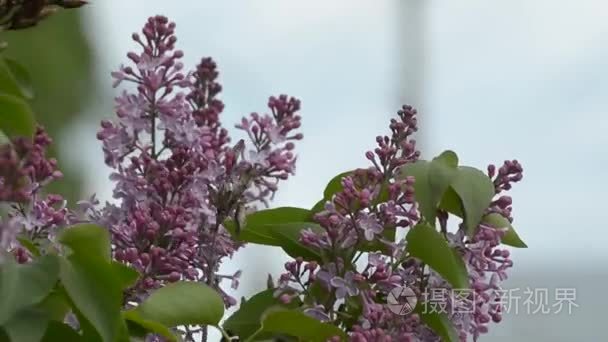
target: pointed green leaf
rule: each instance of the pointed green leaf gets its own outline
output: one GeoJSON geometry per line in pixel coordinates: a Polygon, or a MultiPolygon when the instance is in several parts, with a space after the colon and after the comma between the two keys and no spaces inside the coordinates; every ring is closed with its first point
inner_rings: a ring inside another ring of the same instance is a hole
{"type": "Polygon", "coordinates": [[[437,209],[444,195],[457,174],[458,157],[454,152],[447,150],[429,162],[422,160],[412,163],[404,165],[400,171],[399,177],[404,178],[409,176],[414,177],[414,196],[419,206],[419,210],[426,221],[433,225],[435,224],[437,209]]]}
{"type": "Polygon", "coordinates": [[[33,256],[38,257],[40,256],[40,252],[37,246],[28,237],[22,236],[20,236],[16,238],[19,243],[30,252],[33,256]]]}
{"type": "Polygon", "coordinates": [[[97,332],[104,342],[117,341],[126,331],[126,327],[120,316],[120,311],[122,304],[122,295],[121,282],[114,273],[111,265],[99,256],[96,258],[79,254],[74,254],[69,257],[61,260],[61,280],[69,297],[81,314],[97,332]]]}
{"type": "Polygon", "coordinates": [[[429,224],[434,224],[437,210],[429,180],[429,171],[431,163],[420,159],[419,161],[405,165],[401,168],[399,177],[404,178],[410,176],[414,178],[414,197],[419,206],[419,210],[421,214],[429,224]]]}
{"type": "Polygon", "coordinates": [[[152,293],[146,300],[133,310],[137,312],[142,319],[148,321],[157,322],[168,327],[174,327],[182,325],[217,325],[221,319],[224,313],[224,303],[221,297],[216,291],[204,284],[195,282],[176,282],[161,288],[152,293]]]}
{"type": "Polygon", "coordinates": [[[458,171],[458,157],[453,151],[446,151],[432,160],[430,163],[428,171],[428,178],[432,201],[433,205],[435,209],[434,213],[436,213],[436,208],[451,184],[458,171]]]}
{"type": "Polygon", "coordinates": [[[316,203],[311,210],[311,218],[313,213],[317,213],[323,210],[326,202],[332,199],[334,194],[338,192],[343,190],[341,182],[343,178],[352,174],[354,170],[343,172],[335,176],[329,181],[324,190],[323,194],[323,198],[316,203]]]}
{"type": "Polygon", "coordinates": [[[33,93],[31,85],[31,80],[25,68],[12,59],[0,58],[0,93],[11,95],[21,98],[25,98],[29,99],[32,97],[33,93]]]}
{"type": "Polygon", "coordinates": [[[146,335],[147,333],[151,333],[160,335],[164,337],[169,341],[177,341],[177,338],[171,331],[168,327],[158,322],[144,319],[136,310],[130,310],[132,311],[123,312],[123,317],[128,323],[130,331],[136,328],[142,331],[142,335],[146,335]],[[136,324],[136,327],[132,326],[136,324]]]}
{"type": "Polygon", "coordinates": [[[408,233],[406,237],[407,243],[407,249],[412,256],[417,258],[429,266],[438,273],[456,289],[464,289],[469,288],[469,283],[468,274],[465,266],[459,255],[453,252],[453,250],[448,244],[442,234],[435,230],[432,226],[425,224],[419,224],[412,228],[408,233]]]}
{"type": "Polygon", "coordinates": [[[273,246],[277,246],[279,244],[275,239],[268,235],[267,236],[268,232],[261,233],[265,228],[262,226],[257,226],[255,230],[251,230],[247,229],[247,226],[239,232],[237,233],[236,223],[232,220],[226,220],[223,225],[226,229],[232,236],[236,240],[244,242],[273,246]]]}
{"type": "Polygon", "coordinates": [[[439,205],[439,208],[444,210],[448,212],[461,218],[464,218],[464,212],[461,199],[451,186],[446,191],[439,205]]]}
{"type": "Polygon", "coordinates": [[[325,205],[327,201],[323,198],[316,203],[311,210],[312,215],[314,215],[316,213],[323,211],[325,207],[325,205]]]}
{"type": "Polygon", "coordinates": [[[136,283],[140,276],[139,272],[133,268],[126,265],[122,263],[116,261],[112,261],[112,267],[115,273],[120,280],[122,289],[126,289],[132,286],[136,283]]]}
{"type": "Polygon", "coordinates": [[[54,290],[39,304],[36,306],[45,312],[46,312],[50,319],[59,321],[63,321],[66,315],[70,309],[70,305],[66,299],[62,291],[54,290]]]}
{"type": "MultiPolygon", "coordinates": [[[[352,170],[350,171],[342,172],[331,179],[326,186],[324,190],[324,194],[323,198],[316,203],[310,211],[313,215],[324,210],[325,204],[332,199],[335,194],[343,190],[342,182],[342,178],[353,175],[356,170],[352,170]]],[[[380,191],[377,197],[372,201],[372,205],[386,202],[388,199],[388,187],[387,183],[383,183],[381,187],[380,191]]]]}
{"type": "Polygon", "coordinates": [[[44,336],[41,342],[59,342],[57,341],[66,342],[79,342],[85,340],[79,334],[68,325],[57,321],[50,321],[44,334],[44,336]]]}
{"type": "Polygon", "coordinates": [[[39,310],[30,308],[20,311],[10,319],[2,325],[2,327],[10,338],[10,341],[21,342],[39,342],[45,334],[49,320],[45,313],[39,310]]]}
{"type": "Polygon", "coordinates": [[[291,310],[271,310],[265,314],[262,322],[262,326],[255,335],[248,340],[255,341],[259,333],[269,332],[277,334],[284,334],[299,338],[300,340],[315,342],[324,342],[336,335],[346,341],[346,336],[343,331],[334,325],[323,323],[299,311],[291,310]]]}
{"type": "Polygon", "coordinates": [[[528,247],[526,243],[520,238],[513,227],[510,227],[502,238],[501,241],[503,244],[518,248],[526,248],[528,247]]]}
{"type": "Polygon", "coordinates": [[[342,172],[331,179],[328,183],[323,193],[324,199],[329,200],[333,197],[334,194],[343,190],[342,183],[342,179],[350,175],[355,171],[353,170],[350,171],[342,172]]]}
{"type": "Polygon", "coordinates": [[[495,194],[495,189],[493,184],[489,177],[480,170],[470,167],[459,167],[458,172],[451,185],[454,190],[460,197],[464,211],[464,220],[467,230],[467,234],[470,238],[474,234],[479,223],[485,211],[490,204],[495,194]]]}
{"type": "Polygon", "coordinates": [[[16,61],[8,58],[0,58],[0,92],[2,92],[28,99],[32,99],[34,95],[31,78],[25,67],[20,64],[16,61]]]}
{"type": "Polygon", "coordinates": [[[36,125],[33,112],[28,104],[23,100],[15,96],[7,94],[0,94],[0,129],[6,136],[10,137],[19,136],[30,137],[34,135],[36,125]]]}
{"type": "MultiPolygon", "coordinates": [[[[109,235],[106,229],[90,224],[82,224],[64,230],[58,238],[59,242],[70,248],[72,253],[67,257],[61,259],[61,268],[60,275],[62,283],[68,296],[76,309],[80,314],[79,319],[84,318],[96,331],[104,342],[122,340],[127,332],[126,326],[120,315],[123,297],[122,290],[123,282],[116,273],[110,259],[110,248],[109,235]]],[[[87,329],[87,334],[92,333],[87,329]]]]}
{"type": "MultiPolygon", "coordinates": [[[[288,309],[294,309],[300,305],[299,300],[293,300],[290,304],[284,305],[279,299],[274,296],[275,289],[269,289],[258,293],[243,303],[237,311],[224,322],[223,327],[227,331],[233,336],[238,336],[241,341],[245,340],[257,331],[261,326],[262,315],[271,307],[280,307],[288,309]]],[[[258,335],[260,338],[262,335],[258,335]]]]}
{"type": "Polygon", "coordinates": [[[14,314],[20,310],[41,302],[51,291],[57,282],[59,271],[59,266],[57,258],[51,255],[47,255],[37,259],[31,263],[19,265],[11,258],[7,258],[0,267],[0,298],[2,298],[2,303],[0,306],[0,325],[7,320],[14,314]]]}
{"type": "Polygon", "coordinates": [[[498,228],[509,228],[501,240],[502,243],[513,247],[522,248],[527,248],[527,245],[523,242],[514,229],[508,219],[501,215],[497,213],[491,213],[483,217],[483,222],[493,227],[498,228]]]}
{"type": "Polygon", "coordinates": [[[66,229],[59,235],[59,242],[68,247],[76,254],[79,254],[99,257],[102,260],[110,261],[111,250],[110,243],[110,238],[108,230],[93,224],[79,224],[66,229]]]}
{"type": "Polygon", "coordinates": [[[282,223],[310,221],[309,220],[312,215],[310,211],[305,209],[293,207],[282,207],[278,208],[263,210],[252,213],[246,217],[244,226],[240,233],[236,235],[235,224],[231,220],[225,223],[226,229],[230,231],[233,236],[242,241],[259,244],[275,246],[280,246],[280,242],[276,240],[273,236],[270,225],[282,223]]]}
{"type": "Polygon", "coordinates": [[[295,258],[297,257],[301,257],[305,260],[309,261],[313,260],[318,261],[322,261],[319,251],[307,246],[300,242],[301,231],[308,229],[312,229],[313,231],[320,232],[324,229],[319,225],[315,223],[305,222],[292,222],[287,223],[268,225],[272,236],[279,244],[282,249],[289,255],[295,258]]]}
{"type": "Polygon", "coordinates": [[[443,342],[456,342],[460,341],[459,336],[457,332],[452,323],[445,313],[441,313],[435,312],[431,313],[421,312],[420,315],[423,322],[438,335],[440,336],[443,342]]]}

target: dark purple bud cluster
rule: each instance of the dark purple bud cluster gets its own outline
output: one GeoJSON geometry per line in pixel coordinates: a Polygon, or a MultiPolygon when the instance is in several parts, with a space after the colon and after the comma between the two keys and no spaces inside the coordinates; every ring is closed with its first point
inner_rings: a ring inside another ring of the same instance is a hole
{"type": "Polygon", "coordinates": [[[0,249],[12,252],[18,262],[23,263],[31,260],[31,254],[15,239],[18,234],[36,244],[44,240],[52,239],[58,229],[66,225],[68,218],[68,212],[65,206],[65,202],[61,196],[50,194],[45,197],[42,193],[44,186],[64,175],[58,170],[56,159],[46,158],[46,150],[53,141],[43,129],[38,127],[33,138],[18,137],[0,147],[0,201],[10,203],[7,214],[0,219],[0,249]]]}

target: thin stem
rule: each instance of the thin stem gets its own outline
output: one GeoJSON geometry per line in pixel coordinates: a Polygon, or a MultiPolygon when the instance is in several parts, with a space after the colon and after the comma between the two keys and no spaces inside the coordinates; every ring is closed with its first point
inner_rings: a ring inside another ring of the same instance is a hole
{"type": "Polygon", "coordinates": [[[151,113],[152,119],[151,136],[152,146],[152,150],[151,154],[153,159],[156,159],[157,155],[156,157],[156,125],[155,127],[156,121],[156,115],[155,111],[152,111],[151,113]]]}
{"type": "Polygon", "coordinates": [[[238,341],[238,337],[233,337],[228,334],[221,326],[213,326],[220,331],[223,337],[226,341],[238,341]]]}
{"type": "Polygon", "coordinates": [[[426,264],[422,263],[421,268],[421,275],[420,288],[420,292],[423,293],[424,293],[427,283],[428,278],[425,278],[424,269],[425,271],[426,264]]]}
{"type": "MultiPolygon", "coordinates": [[[[225,219],[222,214],[216,218],[217,221],[213,231],[211,246],[210,250],[211,254],[208,261],[206,279],[206,284],[211,287],[215,289],[215,269],[217,261],[215,254],[215,247],[217,239],[217,235],[219,228],[220,223],[225,219]]],[[[208,326],[204,326],[202,329],[202,341],[206,342],[208,337],[208,326]]]]}

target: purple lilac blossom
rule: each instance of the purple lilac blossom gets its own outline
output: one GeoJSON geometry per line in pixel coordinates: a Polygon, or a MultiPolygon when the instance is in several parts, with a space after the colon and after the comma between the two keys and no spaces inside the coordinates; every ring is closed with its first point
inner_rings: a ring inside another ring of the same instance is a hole
{"type": "Polygon", "coordinates": [[[52,140],[42,127],[38,127],[33,138],[18,137],[12,139],[10,144],[0,145],[0,201],[8,203],[6,214],[0,218],[0,251],[13,253],[17,262],[22,263],[30,261],[32,256],[28,250],[18,242],[17,236],[26,240],[41,248],[43,254],[49,240],[53,241],[57,231],[68,223],[68,212],[65,202],[61,196],[53,194],[43,194],[44,187],[53,181],[62,177],[62,173],[58,169],[56,159],[46,158],[46,150],[52,144],[52,140]]]}
{"type": "Polygon", "coordinates": [[[182,62],[183,52],[176,49],[175,24],[162,15],[148,18],[141,33],[131,36],[140,49],[126,54],[132,65],[123,65],[113,74],[115,88],[124,83],[132,84],[119,93],[115,104],[116,118],[102,121],[98,137],[101,141],[106,164],[113,169],[110,179],[115,183],[113,195],[119,204],[107,204],[99,211],[91,202],[81,202],[81,210],[90,219],[109,228],[111,232],[114,258],[137,269],[142,277],[128,292],[128,300],[138,302],[151,290],[169,282],[185,279],[205,282],[223,294],[226,306],[236,305],[236,301],[220,283],[227,281],[227,288],[237,288],[240,274],[218,274],[220,263],[241,247],[223,225],[225,220],[234,218],[239,213],[254,210],[258,204],[267,204],[277,190],[279,182],[295,173],[294,141],[302,139],[302,134],[295,131],[300,127],[299,100],[283,95],[268,99],[269,114],[252,113],[235,127],[246,132],[250,142],[240,141],[231,146],[228,131],[221,125],[220,118],[225,106],[219,96],[222,90],[216,63],[210,58],[202,58],[194,70],[186,71],[182,62]]]}
{"type": "MultiPolygon", "coordinates": [[[[377,148],[364,154],[372,164],[371,168],[357,170],[341,179],[341,188],[314,218],[323,230],[302,230],[300,242],[328,258],[322,263],[307,263],[300,259],[285,264],[286,272],[281,277],[275,293],[282,299],[292,300],[298,296],[304,299],[303,311],[311,317],[344,327],[350,341],[363,342],[415,341],[436,342],[441,340],[421,319],[416,312],[401,316],[390,311],[384,300],[392,289],[406,286],[413,290],[419,298],[428,300],[428,294],[437,291],[459,291],[415,258],[408,257],[405,240],[395,242],[390,236],[398,229],[408,229],[419,223],[421,219],[414,197],[414,177],[399,177],[399,167],[417,161],[420,155],[411,136],[417,129],[416,111],[412,107],[404,106],[390,124],[391,135],[376,137],[377,148]],[[355,262],[362,254],[355,255],[353,246],[374,244],[373,252],[368,252],[368,263],[355,262]],[[352,249],[354,260],[345,260],[335,255],[352,249]],[[350,313],[347,303],[359,302],[355,317],[350,313]],[[316,292],[311,296],[313,286],[316,292]]],[[[446,232],[447,241],[462,256],[468,271],[472,291],[458,298],[471,306],[470,313],[455,313],[454,307],[462,303],[445,302],[449,317],[463,342],[469,339],[478,340],[480,336],[488,331],[490,322],[500,322],[502,318],[501,293],[500,283],[507,278],[507,271],[512,265],[508,251],[499,246],[505,230],[480,223],[475,235],[469,240],[460,226],[456,232],[446,232]]],[[[511,188],[511,184],[522,179],[522,167],[517,161],[507,161],[497,170],[492,164],[488,168],[488,175],[493,181],[497,197],[487,209],[487,213],[499,213],[511,221],[511,198],[500,193],[511,188]]],[[[448,214],[440,211],[438,217],[442,226],[447,226],[448,214]]]]}

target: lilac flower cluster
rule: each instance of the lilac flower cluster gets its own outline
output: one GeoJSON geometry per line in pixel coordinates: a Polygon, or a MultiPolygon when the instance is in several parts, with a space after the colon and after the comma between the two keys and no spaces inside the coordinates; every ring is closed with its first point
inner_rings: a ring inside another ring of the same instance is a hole
{"type": "Polygon", "coordinates": [[[57,160],[46,158],[46,151],[52,140],[40,126],[36,131],[33,139],[22,137],[13,138],[10,143],[0,146],[0,201],[7,203],[6,213],[0,218],[0,251],[7,251],[12,252],[18,262],[24,263],[32,259],[29,251],[17,241],[17,237],[26,239],[35,245],[46,245],[49,240],[53,240],[57,229],[65,225],[68,220],[68,212],[65,206],[65,202],[61,196],[52,194],[44,195],[42,192],[44,187],[51,182],[62,177],[62,173],[57,169],[57,160]]]}
{"type": "Polygon", "coordinates": [[[217,66],[211,58],[203,58],[193,71],[185,72],[181,59],[184,53],[176,48],[175,24],[162,15],[148,18],[141,34],[133,34],[132,38],[140,47],[141,51],[127,53],[133,66],[122,66],[113,74],[115,87],[126,81],[135,86],[124,90],[116,99],[116,119],[102,122],[98,137],[102,141],[106,164],[112,168],[111,180],[115,183],[114,197],[120,201],[119,205],[108,204],[100,211],[91,203],[83,203],[90,218],[109,228],[113,239],[113,254],[116,259],[134,267],[142,274],[140,280],[130,291],[128,300],[138,301],[152,289],[160,287],[165,283],[185,279],[205,282],[222,293],[227,306],[237,304],[220,286],[221,280],[230,280],[233,288],[238,285],[239,272],[233,275],[217,274],[221,261],[230,256],[240,247],[222,224],[229,218],[240,219],[241,214],[267,202],[277,190],[277,183],[295,172],[294,141],[302,139],[302,135],[294,131],[300,127],[300,101],[285,95],[269,98],[270,115],[253,113],[235,127],[246,132],[250,140],[249,146],[242,140],[231,146],[227,130],[219,122],[225,106],[219,97],[222,87],[218,82],[217,66]]]}
{"type": "MultiPolygon", "coordinates": [[[[284,302],[290,302],[296,298],[303,299],[305,313],[322,321],[342,327],[348,334],[350,341],[362,342],[381,341],[439,341],[440,337],[428,328],[417,313],[401,316],[390,311],[385,300],[393,288],[402,287],[413,289],[420,299],[437,290],[452,290],[451,285],[423,263],[407,254],[405,240],[395,242],[396,229],[412,227],[422,220],[414,197],[414,179],[410,177],[397,177],[399,167],[416,161],[420,155],[411,136],[417,129],[416,110],[406,105],[390,123],[391,135],[377,137],[377,149],[365,153],[373,167],[357,170],[341,179],[341,188],[314,218],[320,228],[303,230],[299,241],[323,255],[324,263],[308,262],[298,259],[285,264],[286,272],[280,276],[275,294],[284,302]],[[369,259],[365,264],[358,259],[366,253],[369,259]]],[[[450,243],[461,255],[467,267],[472,291],[464,300],[472,307],[471,314],[453,313],[449,317],[464,342],[470,337],[475,340],[488,330],[488,323],[501,321],[500,283],[508,276],[506,272],[512,265],[508,250],[501,248],[500,243],[505,230],[482,223],[473,237],[468,239],[462,226],[453,233],[447,233],[447,212],[439,212],[438,219],[450,243]]],[[[496,171],[494,165],[488,168],[488,175],[493,180],[497,195],[522,178],[522,169],[517,161],[508,161],[496,171]]],[[[487,211],[501,214],[511,220],[511,197],[502,195],[493,201],[487,211]]],[[[448,311],[457,303],[447,302],[447,307],[448,311]]]]}

